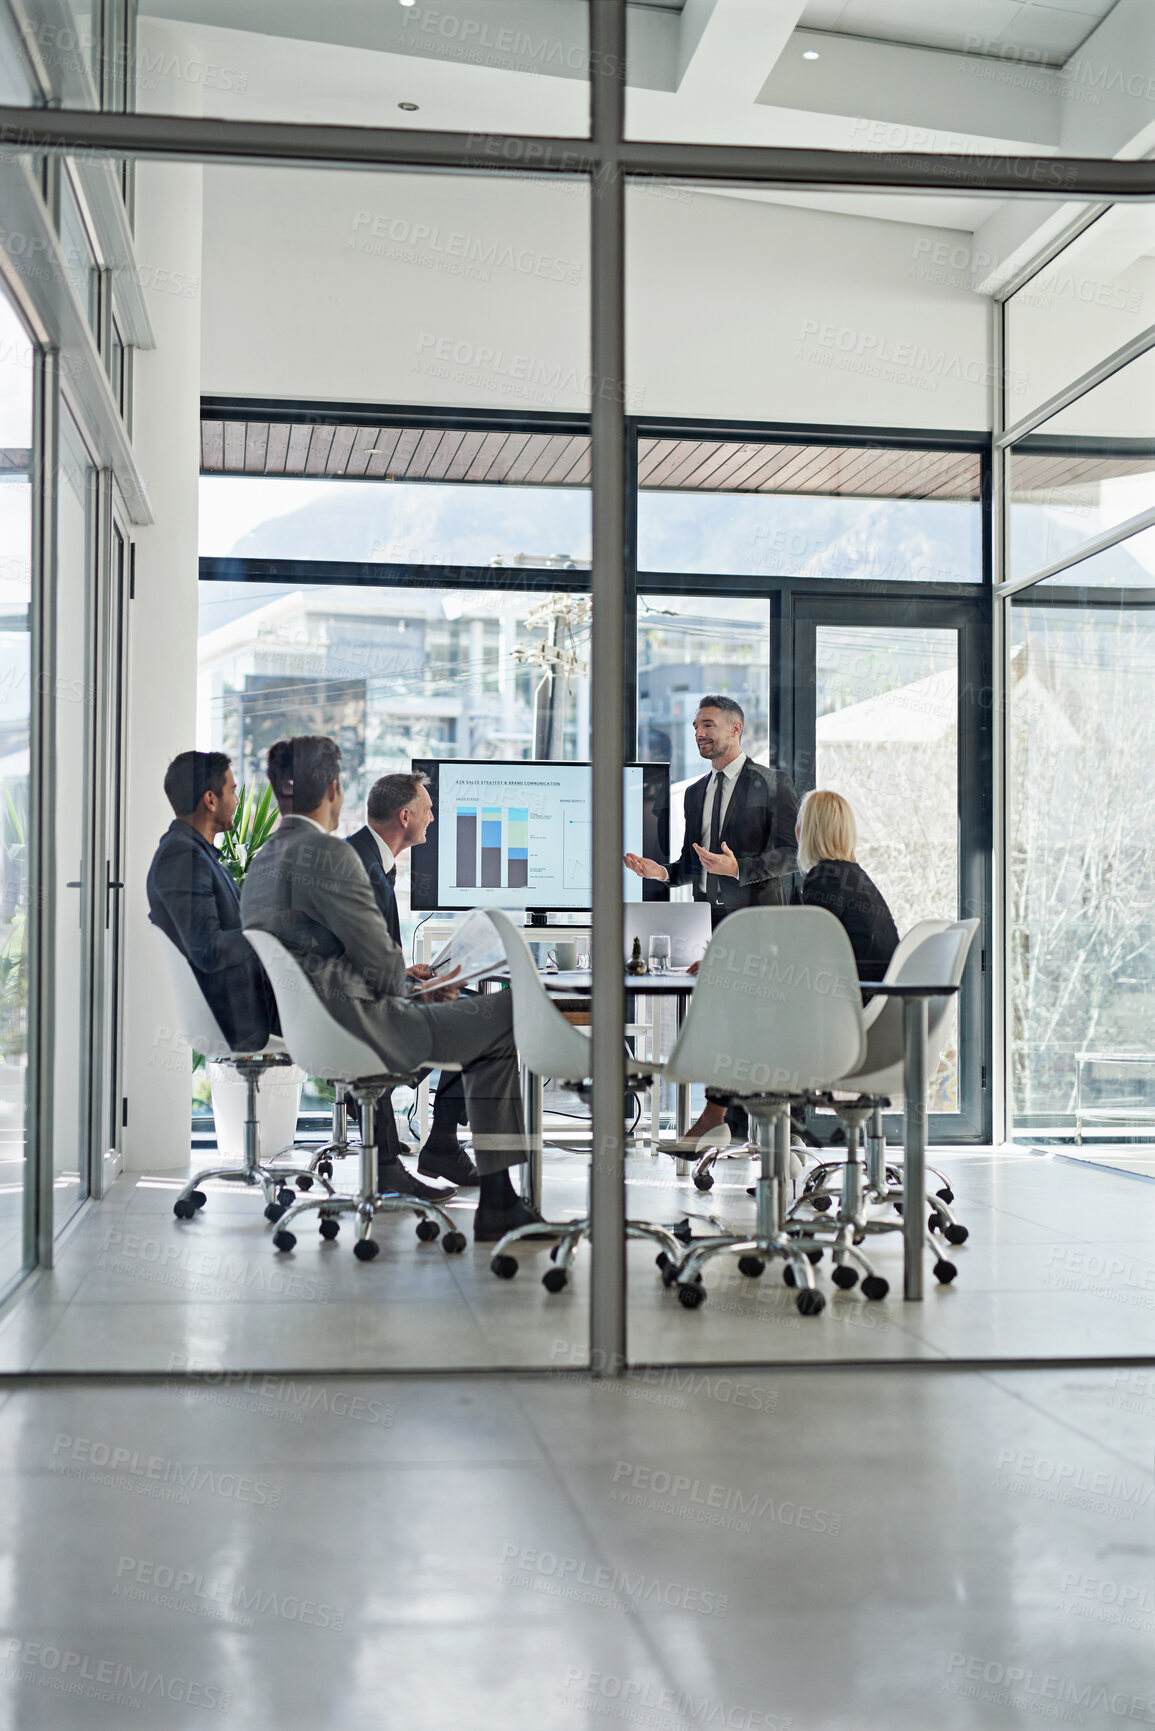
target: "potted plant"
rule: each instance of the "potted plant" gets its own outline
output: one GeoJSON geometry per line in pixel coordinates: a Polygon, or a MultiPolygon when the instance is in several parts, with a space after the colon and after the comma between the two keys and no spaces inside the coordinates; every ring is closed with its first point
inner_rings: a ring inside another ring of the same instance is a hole
{"type": "MultiPolygon", "coordinates": [[[[224,833],[220,858],[240,891],[253,858],[275,830],[278,812],[270,786],[241,785],[238,791],[238,805],[232,826],[224,833]]],[[[306,1078],[304,1070],[295,1065],[271,1072],[263,1078],[257,1095],[262,1155],[267,1158],[294,1144],[302,1088],[306,1078]]],[[[212,1061],[207,1065],[218,1149],[228,1158],[243,1159],[243,1133],[246,1105],[246,1085],[233,1066],[212,1061]]],[[[194,1054],[194,1071],[205,1063],[202,1055],[194,1054]]]]}

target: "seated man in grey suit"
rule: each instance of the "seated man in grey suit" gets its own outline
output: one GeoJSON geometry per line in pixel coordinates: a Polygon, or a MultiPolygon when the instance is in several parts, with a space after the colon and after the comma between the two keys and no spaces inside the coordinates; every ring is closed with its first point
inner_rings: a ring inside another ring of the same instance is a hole
{"type": "Polygon", "coordinates": [[[335,1019],[380,1054],[383,1070],[408,1072],[445,1061],[461,1063],[481,1187],[473,1231],[476,1242],[494,1242],[513,1226],[535,1222],[541,1217],[520,1202],[510,1181],[509,1168],[527,1159],[516,1053],[512,1035],[512,995],[505,991],[451,1002],[427,1003],[412,995],[403,957],[391,938],[358,855],[334,834],[342,806],[339,747],[329,738],[303,735],[283,743],[280,786],[292,797],[292,810],[254,859],[246,876],[241,905],[243,927],[271,932],[299,959],[318,995],[335,1019]]]}
{"type": "MultiPolygon", "coordinates": [[[[369,791],[366,804],[367,824],[347,838],[361,859],[391,938],[400,947],[401,933],[395,886],[398,858],[412,847],[421,844],[434,820],[432,803],[423,774],[395,773],[381,777],[369,791]]],[[[421,1176],[441,1178],[465,1188],[479,1183],[477,1169],[457,1140],[457,1124],[467,1122],[461,1072],[444,1072],[434,1098],[431,1131],[420,1152],[417,1169],[421,1176]]],[[[418,964],[407,971],[420,978],[430,971],[418,964]]]]}
{"type": "Polygon", "coordinates": [[[223,1034],[235,1052],[259,1052],[279,1029],[271,988],[257,956],[242,934],[239,893],[215,846],[215,836],[231,827],[237,806],[236,781],[227,756],[221,752],[186,751],[174,759],[165,774],[164,789],[175,816],[159,843],[148,873],[147,888],[150,921],[185,955],[223,1034]]]}

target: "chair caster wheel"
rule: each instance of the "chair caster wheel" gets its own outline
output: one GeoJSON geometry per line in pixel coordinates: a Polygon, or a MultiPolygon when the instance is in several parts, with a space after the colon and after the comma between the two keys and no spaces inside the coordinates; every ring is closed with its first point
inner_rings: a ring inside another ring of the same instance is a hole
{"type": "Polygon", "coordinates": [[[693,1175],[693,1181],[696,1188],[702,1192],[706,1192],[712,1189],[714,1184],[713,1174],[707,1171],[701,1173],[695,1172],[693,1175]]]}
{"type": "Polygon", "coordinates": [[[353,1250],[354,1255],[358,1260],[367,1261],[374,1259],[379,1253],[380,1245],[375,1241],[367,1237],[357,1241],[354,1245],[353,1250]]]}
{"type": "Polygon", "coordinates": [[[690,1243],[692,1236],[692,1229],[688,1217],[671,1228],[671,1235],[684,1244],[690,1243]]]}
{"type": "Polygon", "coordinates": [[[864,1298],[870,1301],[877,1301],[886,1297],[889,1290],[889,1283],[885,1278],[871,1274],[863,1280],[861,1289],[864,1298]]]}
{"type": "Polygon", "coordinates": [[[764,1259],[751,1255],[744,1255],[739,1258],[737,1264],[739,1272],[743,1275],[751,1279],[760,1277],[763,1273],[766,1265],[764,1259]]]}
{"type": "Polygon", "coordinates": [[[785,1263],[783,1270],[783,1280],[785,1285],[793,1288],[798,1284],[794,1269],[789,1263],[785,1263]]]}
{"type": "Polygon", "coordinates": [[[416,1231],[417,1238],[423,1242],[431,1242],[436,1240],[440,1233],[440,1228],[437,1222],[422,1218],[417,1224],[416,1231]]]}
{"type": "Polygon", "coordinates": [[[957,1267],[952,1263],[941,1258],[935,1263],[933,1271],[937,1281],[942,1284],[948,1284],[954,1280],[957,1274],[957,1267]]]}
{"type": "Polygon", "coordinates": [[[288,1252],[293,1250],[297,1242],[294,1234],[287,1230],[281,1230],[273,1235],[273,1244],[278,1251],[288,1252]]]}
{"type": "Polygon", "coordinates": [[[568,1281],[568,1275],[566,1270],[558,1268],[550,1268],[542,1277],[542,1284],[549,1293],[558,1293],[564,1289],[568,1281]]]}
{"type": "Polygon", "coordinates": [[[495,1276],[504,1280],[512,1279],[516,1275],[519,1265],[516,1258],[508,1254],[504,1254],[494,1257],[491,1261],[491,1270],[495,1276]]]}
{"type": "Polygon", "coordinates": [[[450,1231],[444,1235],[442,1242],[445,1253],[452,1255],[461,1254],[466,1248],[467,1242],[464,1234],[456,1231],[450,1231]]]}
{"type": "Polygon", "coordinates": [[[901,1201],[894,1201],[892,1205],[896,1213],[901,1217],[903,1213],[903,1205],[901,1201]]]}
{"type": "Polygon", "coordinates": [[[953,1223],[946,1226],[945,1233],[946,1239],[953,1245],[964,1244],[969,1236],[969,1229],[962,1224],[953,1223]]]}
{"type": "Polygon", "coordinates": [[[662,1269],[662,1281],[663,1287],[667,1289],[676,1284],[676,1275],[674,1265],[667,1260],[666,1266],[662,1269]]]}
{"type": "Polygon", "coordinates": [[[173,1206],[174,1216],[178,1219],[190,1219],[198,1211],[196,1206],[190,1199],[182,1198],[176,1201],[173,1206]]]}
{"type": "Polygon", "coordinates": [[[933,1232],[943,1231],[947,1224],[945,1218],[936,1211],[930,1214],[928,1221],[928,1231],[933,1232]]]}
{"type": "Polygon", "coordinates": [[[705,1301],[706,1295],[704,1287],[697,1282],[678,1285],[677,1289],[679,1301],[683,1307],[689,1310],[697,1308],[705,1301]]]}
{"type": "Polygon", "coordinates": [[[313,1177],[309,1174],[299,1174],[296,1179],[296,1184],[299,1191],[306,1192],[312,1188],[313,1182],[313,1177]]]}
{"type": "Polygon", "coordinates": [[[823,1253],[822,1249],[813,1249],[806,1252],[807,1257],[811,1264],[816,1266],[821,1263],[823,1257],[823,1253]]]}
{"type": "Polygon", "coordinates": [[[954,1201],[954,1194],[949,1186],[945,1186],[936,1192],[937,1197],[947,1203],[948,1205],[954,1201]]]}
{"type": "Polygon", "coordinates": [[[322,1218],[319,1225],[320,1236],[327,1241],[335,1240],[338,1236],[340,1228],[339,1220],[333,1218],[322,1218]]]}
{"type": "Polygon", "coordinates": [[[286,1186],[282,1186],[275,1197],[277,1201],[283,1209],[287,1209],[292,1206],[296,1199],[295,1192],[286,1186]]]}
{"type": "Polygon", "coordinates": [[[187,1200],[193,1204],[195,1209],[199,1209],[205,1206],[207,1199],[206,1193],[198,1189],[195,1189],[188,1194],[187,1200]]]}
{"type": "Polygon", "coordinates": [[[285,1207],[275,1202],[267,1204],[264,1211],[266,1219],[271,1222],[275,1222],[279,1220],[286,1211],[285,1207]]]}
{"type": "Polygon", "coordinates": [[[835,1285],[842,1290],[851,1290],[858,1282],[858,1272],[852,1267],[844,1264],[835,1267],[832,1271],[831,1277],[835,1285]]]}
{"type": "Polygon", "coordinates": [[[797,1294],[796,1307],[800,1314],[808,1316],[819,1314],[825,1308],[825,1299],[823,1294],[813,1289],[804,1289],[797,1294]]]}
{"type": "Polygon", "coordinates": [[[815,1211],[822,1213],[827,1212],[831,1206],[831,1198],[828,1196],[817,1196],[812,1199],[812,1205],[815,1211]]]}
{"type": "Polygon", "coordinates": [[[852,1242],[857,1246],[865,1242],[866,1236],[865,1232],[855,1232],[853,1236],[852,1242]]]}

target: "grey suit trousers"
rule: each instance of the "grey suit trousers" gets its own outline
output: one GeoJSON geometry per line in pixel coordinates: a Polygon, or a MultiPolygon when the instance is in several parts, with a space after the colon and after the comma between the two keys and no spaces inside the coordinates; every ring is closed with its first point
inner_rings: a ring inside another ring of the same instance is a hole
{"type": "Polygon", "coordinates": [[[463,1065],[463,1081],[476,1167],[483,1178],[526,1160],[527,1148],[519,1082],[517,1054],[512,1031],[512,992],[505,990],[460,998],[452,1002],[421,1007],[420,1013],[430,1029],[433,1045],[429,1061],[433,1066],[450,1061],[463,1065]]]}

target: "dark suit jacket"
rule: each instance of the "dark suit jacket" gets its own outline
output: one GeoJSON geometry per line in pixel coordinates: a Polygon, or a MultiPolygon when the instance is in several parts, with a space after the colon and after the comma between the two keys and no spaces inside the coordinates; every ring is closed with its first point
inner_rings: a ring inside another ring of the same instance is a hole
{"type": "Polygon", "coordinates": [[[286,816],[256,856],[246,875],[241,904],[243,928],[264,930],[276,936],[299,961],[318,995],[339,1024],[365,1041],[383,1057],[386,1069],[414,1071],[426,1062],[434,1044],[427,1008],[412,999],[402,953],[391,938],[358,854],[334,834],[325,834],[303,817],[286,816]]]}
{"type": "Polygon", "coordinates": [[[367,824],[349,837],[348,843],[357,853],[365,867],[377,903],[393,941],[400,946],[401,942],[400,923],[395,892],[384,868],[376,835],[367,824]]]}
{"type": "Polygon", "coordinates": [[[175,818],[157,848],[146,880],[151,921],[180,949],[190,964],[221,1029],[234,1051],[260,1051],[279,1027],[271,988],[260,962],[242,933],[239,894],[217,851],[188,822],[175,818]]]}
{"type": "Polygon", "coordinates": [[[899,942],[896,926],[887,904],[871,878],[856,862],[823,859],[815,865],[802,881],[802,901],[804,905],[823,907],[842,923],[851,941],[860,981],[881,981],[899,942]]]}
{"type": "Polygon", "coordinates": [[[737,857],[739,877],[713,877],[709,881],[714,897],[706,895],[701,888],[701,864],[692,844],[709,845],[702,829],[703,809],[713,770],[692,784],[685,793],[685,830],[682,856],[668,867],[671,885],[692,881],[694,900],[713,900],[715,922],[725,913],[752,906],[788,904],[794,875],[798,872],[795,829],[799,799],[790,776],[747,759],[733,788],[719,835],[737,857]]]}

